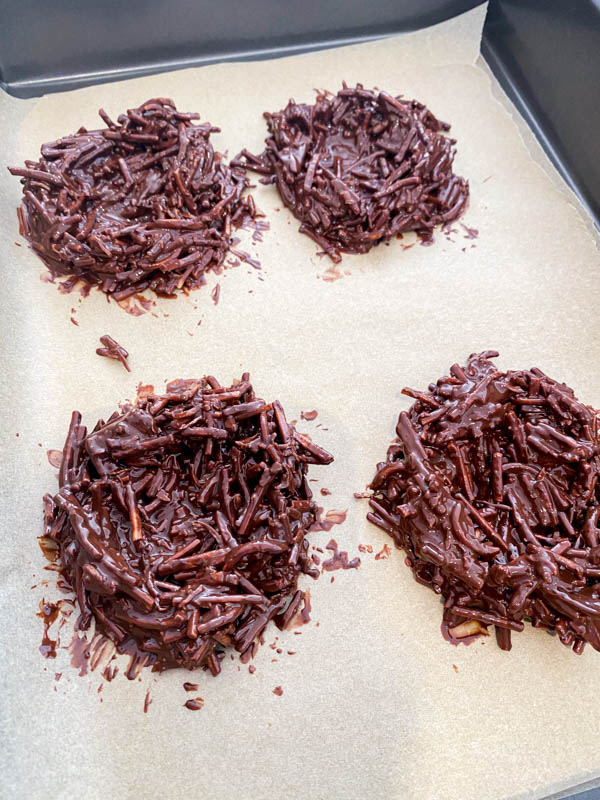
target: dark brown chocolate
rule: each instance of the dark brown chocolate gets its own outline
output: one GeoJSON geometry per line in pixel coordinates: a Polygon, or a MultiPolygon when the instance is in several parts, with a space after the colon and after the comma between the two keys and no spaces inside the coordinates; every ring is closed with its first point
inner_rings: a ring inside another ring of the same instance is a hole
{"type": "Polygon", "coordinates": [[[226,647],[233,646],[245,660],[251,657],[266,626],[273,619],[280,628],[292,623],[301,610],[304,593],[296,587],[301,573],[319,576],[308,553],[307,532],[316,521],[318,511],[307,480],[308,464],[329,464],[333,457],[289,426],[279,402],[267,403],[256,397],[246,373],[239,382],[223,388],[214,377],[172,382],[163,396],[141,392],[136,405],[114,413],[105,424],[101,419],[90,434],[74,411],[60,466],[58,494],[45,496],[45,536],[58,543],[61,571],[76,593],[80,611],[79,630],[86,630],[95,618],[96,629],[113,640],[119,651],[140,656],[137,661],[159,668],[207,666],[216,676],[226,647]]]}
{"type": "Polygon", "coordinates": [[[200,697],[196,697],[185,702],[184,705],[187,709],[192,710],[201,710],[204,705],[204,700],[200,697]]]}
{"type": "Polygon", "coordinates": [[[283,202],[301,222],[300,231],[310,236],[335,263],[341,260],[340,252],[365,253],[375,245],[407,231],[416,231],[423,240],[431,241],[434,226],[459,218],[467,206],[469,190],[467,181],[452,172],[455,140],[443,135],[451,126],[440,121],[421,103],[391,96],[385,92],[365,90],[361,84],[349,89],[345,84],[335,96],[328,92],[318,92],[315,105],[298,104],[292,99],[282,111],[264,114],[270,134],[264,152],[256,157],[244,149],[232,162],[267,176],[262,182],[276,184],[283,202]]]}
{"type": "Polygon", "coordinates": [[[403,390],[416,401],[409,411],[400,413],[396,440],[373,480],[370,520],[388,532],[405,552],[416,579],[444,598],[443,631],[453,641],[470,639],[494,625],[499,646],[507,651],[511,646],[511,631],[522,631],[526,619],[535,626],[557,634],[561,642],[580,654],[587,642],[600,651],[600,510],[598,412],[578,401],[572,389],[536,369],[502,372],[489,360],[499,354],[491,351],[470,357],[465,368],[456,364],[425,392],[403,390]]]}
{"type": "Polygon", "coordinates": [[[118,301],[147,289],[166,296],[204,284],[204,273],[221,265],[230,246],[232,226],[237,228],[257,213],[251,197],[241,197],[248,184],[243,168],[227,166],[222,156],[213,151],[209,135],[220,130],[208,123],[192,124],[199,114],[178,112],[172,100],[157,97],[113,120],[101,109],[99,114],[108,127],[91,131],[81,128],[77,133],[43,145],[39,161],[25,161],[25,168],[10,168],[11,173],[22,178],[24,200],[18,211],[20,231],[55,276],[74,276],[89,284],[95,284],[118,301]]]}
{"type": "Polygon", "coordinates": [[[96,353],[101,356],[117,360],[123,365],[128,372],[131,371],[127,361],[129,355],[128,351],[109,335],[107,334],[100,337],[100,341],[103,347],[96,349],[96,353]]]}
{"type": "Polygon", "coordinates": [[[361,563],[360,557],[355,557],[350,560],[346,551],[340,551],[337,543],[335,539],[331,539],[326,546],[327,550],[331,551],[331,557],[324,561],[322,567],[323,571],[333,571],[341,569],[345,570],[358,568],[361,563]]]}

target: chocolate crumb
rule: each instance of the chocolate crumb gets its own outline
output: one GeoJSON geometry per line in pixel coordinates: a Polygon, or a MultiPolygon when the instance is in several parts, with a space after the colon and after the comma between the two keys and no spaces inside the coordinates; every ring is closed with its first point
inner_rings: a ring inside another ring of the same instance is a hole
{"type": "Polygon", "coordinates": [[[185,702],[184,705],[187,709],[195,711],[196,710],[201,710],[204,705],[204,700],[200,697],[195,697],[197,698],[190,699],[185,702]]]}
{"type": "Polygon", "coordinates": [[[59,638],[52,640],[49,635],[49,630],[57,620],[60,608],[60,601],[53,603],[43,599],[39,605],[39,611],[37,615],[43,620],[43,631],[42,642],[39,648],[41,654],[46,658],[56,658],[56,652],[59,638]]]}
{"type": "Polygon", "coordinates": [[[359,567],[361,562],[360,558],[356,557],[351,560],[349,560],[347,551],[339,551],[337,541],[332,538],[326,546],[326,548],[332,552],[332,557],[323,562],[323,571],[332,571],[340,569],[346,570],[351,569],[355,569],[359,567]]]}
{"type": "Polygon", "coordinates": [[[375,560],[379,560],[386,559],[391,555],[391,550],[389,546],[390,545],[384,544],[383,549],[376,554],[375,555],[375,560]]]}
{"type": "Polygon", "coordinates": [[[474,239],[478,238],[479,233],[478,229],[468,227],[462,223],[459,223],[465,232],[465,236],[462,238],[469,239],[474,239]]]}
{"type": "Polygon", "coordinates": [[[131,371],[127,361],[129,355],[128,351],[110,336],[107,334],[100,337],[100,342],[102,343],[103,347],[96,349],[96,353],[101,356],[117,360],[124,366],[127,371],[131,371]]]}

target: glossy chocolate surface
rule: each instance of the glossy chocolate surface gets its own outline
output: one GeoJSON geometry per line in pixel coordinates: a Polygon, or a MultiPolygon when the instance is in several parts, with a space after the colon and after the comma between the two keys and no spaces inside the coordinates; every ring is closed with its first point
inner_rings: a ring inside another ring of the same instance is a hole
{"type": "Polygon", "coordinates": [[[45,536],[58,543],[61,571],[75,591],[80,611],[79,629],[87,629],[95,618],[96,629],[116,642],[119,652],[137,653],[157,669],[206,666],[217,675],[225,648],[232,645],[245,660],[254,653],[259,638],[271,619],[284,628],[300,613],[305,594],[296,587],[300,574],[319,575],[308,553],[307,533],[319,513],[306,480],[309,464],[330,464],[332,456],[293,429],[278,402],[268,403],[256,397],[246,373],[239,382],[224,388],[213,377],[172,382],[164,395],[142,394],[136,405],[114,413],[106,423],[101,420],[89,434],[78,412],[74,412],[63,452],[57,495],[45,497],[45,536]]]}
{"type": "Polygon", "coordinates": [[[366,90],[360,84],[351,89],[345,85],[338,93],[319,92],[314,105],[296,103],[293,99],[282,111],[264,114],[270,134],[263,154],[256,156],[244,150],[232,162],[267,176],[263,181],[275,183],[283,202],[301,222],[300,231],[310,236],[336,262],[341,260],[340,252],[365,253],[376,244],[408,231],[416,231],[423,240],[431,241],[434,227],[458,218],[466,208],[469,194],[468,182],[452,173],[455,141],[443,135],[451,126],[440,121],[421,103],[391,96],[387,92],[366,90]]]}
{"type": "Polygon", "coordinates": [[[251,197],[241,197],[248,184],[243,168],[228,166],[221,155],[214,152],[209,135],[220,130],[209,123],[194,124],[199,114],[178,112],[172,100],[157,97],[119,116],[115,122],[101,109],[99,113],[107,128],[89,131],[82,128],[74,134],[43,145],[39,161],[27,161],[24,168],[10,168],[11,174],[22,177],[23,203],[18,211],[21,234],[26,237],[54,276],[75,276],[120,300],[147,289],[166,296],[204,284],[204,273],[221,265],[230,246],[232,227],[238,227],[257,214],[251,197]]]}
{"type": "Polygon", "coordinates": [[[443,627],[451,639],[467,639],[494,624],[500,648],[511,649],[510,632],[523,630],[524,621],[558,634],[559,640],[579,654],[587,642],[600,651],[600,511],[598,413],[578,400],[571,389],[535,369],[502,372],[492,362],[495,351],[471,356],[466,366],[452,365],[449,374],[423,392],[403,390],[416,401],[409,411],[400,413],[396,440],[373,480],[370,520],[388,532],[406,552],[416,580],[429,586],[444,598],[443,627]]]}

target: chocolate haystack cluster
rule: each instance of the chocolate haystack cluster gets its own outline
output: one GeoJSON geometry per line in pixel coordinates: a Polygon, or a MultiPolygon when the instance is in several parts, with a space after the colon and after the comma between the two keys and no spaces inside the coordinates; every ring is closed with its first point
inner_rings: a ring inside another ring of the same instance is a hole
{"type": "Polygon", "coordinates": [[[416,231],[423,240],[431,240],[434,226],[459,218],[467,206],[469,190],[467,181],[453,173],[454,141],[443,134],[451,126],[438,120],[423,104],[362,87],[350,88],[345,85],[336,95],[326,92],[318,93],[315,104],[298,104],[292,99],[282,111],[264,114],[270,134],[263,154],[256,156],[244,150],[231,162],[268,176],[267,182],[274,182],[284,203],[301,222],[300,231],[309,235],[336,263],[341,260],[340,252],[365,253],[376,244],[408,231],[416,231]]]}
{"type": "Polygon", "coordinates": [[[557,634],[561,642],[580,654],[587,642],[600,651],[600,485],[600,447],[597,412],[578,401],[570,388],[549,378],[539,369],[500,372],[490,360],[498,353],[487,352],[470,357],[465,368],[456,364],[426,392],[403,390],[416,401],[409,411],[400,414],[397,429],[398,438],[388,451],[387,461],[379,465],[373,481],[370,520],[388,532],[405,551],[416,579],[444,597],[443,628],[451,639],[468,639],[494,624],[500,648],[511,649],[510,632],[523,630],[524,621],[557,634]]]}
{"type": "Polygon", "coordinates": [[[237,383],[224,388],[213,377],[169,383],[166,394],[140,396],[136,405],[114,413],[106,423],[101,420],[89,434],[75,411],[63,451],[58,494],[45,497],[45,535],[57,543],[62,573],[76,593],[80,610],[79,629],[87,629],[95,618],[96,629],[113,640],[120,652],[137,653],[156,669],[207,666],[216,676],[226,647],[232,646],[245,658],[252,656],[269,621],[283,627],[296,617],[305,596],[296,586],[301,573],[315,574],[305,537],[319,513],[307,482],[308,464],[329,464],[333,457],[289,425],[279,402],[267,403],[255,396],[247,373],[237,383]]]}
{"type": "Polygon", "coordinates": [[[12,174],[23,178],[23,204],[18,210],[20,231],[55,276],[75,276],[120,300],[149,288],[159,295],[173,295],[178,290],[193,288],[204,283],[204,273],[222,264],[230,244],[232,229],[257,214],[251,197],[241,197],[248,183],[243,169],[228,166],[210,143],[210,134],[219,130],[208,123],[194,124],[199,115],[179,112],[171,100],[159,98],[151,100],[112,121],[103,109],[99,112],[107,128],[90,131],[81,128],[77,133],[43,145],[39,161],[26,161],[26,168],[11,168],[12,174]]]}

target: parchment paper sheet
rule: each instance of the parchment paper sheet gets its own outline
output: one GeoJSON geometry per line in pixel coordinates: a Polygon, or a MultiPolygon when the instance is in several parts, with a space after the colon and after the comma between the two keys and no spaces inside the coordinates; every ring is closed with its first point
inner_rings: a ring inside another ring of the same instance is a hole
{"type": "MultiPolygon", "coordinates": [[[[36,540],[41,528],[41,496],[57,485],[44,451],[62,445],[73,407],[92,425],[133,394],[138,380],[162,388],[164,380],[212,373],[226,383],[248,368],[260,397],[282,400],[290,419],[317,408],[318,419],[298,425],[335,454],[335,464],[312,472],[333,493],[324,500],[327,508],[348,509],[347,523],[331,532],[353,556],[360,542],[381,550],[388,537],[365,521],[366,503],[353,498],[370,480],[393,435],[397,415],[410,401],[399,394],[404,385],[422,388],[475,350],[499,348],[501,368],[539,367],[573,386],[582,400],[600,406],[600,296],[599,251],[588,220],[536,150],[536,163],[487,73],[477,63],[484,7],[440,26],[381,42],[276,61],[212,66],[25,101],[2,97],[1,205],[3,416],[2,547],[0,579],[5,797],[42,798],[318,798],[535,798],[599,776],[600,654],[588,648],[580,658],[540,630],[515,634],[512,653],[501,652],[491,639],[454,649],[440,635],[441,607],[432,592],[416,584],[399,550],[383,561],[364,553],[360,570],[327,574],[311,586],[314,621],[298,636],[286,631],[278,641],[297,654],[277,656],[267,645],[259,650],[254,676],[229,658],[219,679],[195,673],[206,706],[195,714],[183,708],[185,671],[129,682],[120,676],[98,694],[100,675],[79,678],[62,650],[55,663],[40,657],[41,622],[34,616],[41,596],[54,597],[36,540]],[[113,116],[154,96],[172,96],[181,110],[195,110],[222,129],[214,145],[232,155],[244,146],[259,152],[266,133],[261,111],[283,108],[289,97],[311,102],[314,87],[337,88],[343,79],[418,98],[451,124],[458,143],[457,170],[471,180],[471,205],[462,222],[481,232],[473,241],[459,225],[449,241],[439,233],[435,246],[404,249],[410,238],[343,260],[344,278],[329,284],[319,277],[328,267],[270,187],[258,186],[254,196],[272,224],[261,246],[244,245],[261,258],[263,272],[244,266],[210,277],[208,286],[186,298],[158,301],[151,314],[134,319],[95,291],[85,302],[39,280],[42,264],[19,240],[15,212],[21,188],[5,167],[37,156],[40,144],[84,125],[96,127],[100,105],[113,116]],[[99,335],[108,332],[130,350],[132,374],[94,353],[99,335]],[[222,285],[218,307],[210,301],[215,283],[222,285]],[[142,709],[147,687],[154,701],[146,715],[142,709]]],[[[330,534],[314,534],[323,546],[330,534]]]]}

